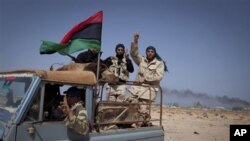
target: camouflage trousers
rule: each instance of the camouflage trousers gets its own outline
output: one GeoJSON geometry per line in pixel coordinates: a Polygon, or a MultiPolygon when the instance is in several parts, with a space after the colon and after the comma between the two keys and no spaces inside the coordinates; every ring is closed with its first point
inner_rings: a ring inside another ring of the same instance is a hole
{"type": "Polygon", "coordinates": [[[143,99],[139,99],[139,105],[140,103],[139,108],[138,110],[139,114],[138,120],[139,118],[140,122],[138,122],[137,126],[141,127],[142,126],[144,125],[145,127],[149,122],[150,121],[147,121],[151,119],[150,110],[150,101],[148,100],[143,99]],[[142,120],[144,121],[141,121],[142,120]]]}
{"type": "Polygon", "coordinates": [[[107,85],[106,90],[106,91],[108,95],[108,101],[114,101],[121,102],[125,100],[126,85],[107,85]]]}
{"type": "Polygon", "coordinates": [[[133,97],[130,97],[129,102],[133,103],[137,103],[138,105],[136,106],[138,106],[137,110],[137,114],[136,116],[138,121],[136,125],[138,126],[136,127],[148,126],[149,122],[150,124],[149,120],[151,119],[150,110],[150,104],[154,101],[146,100],[148,99],[134,98],[133,100],[133,97]]]}
{"type": "Polygon", "coordinates": [[[151,100],[154,101],[156,97],[156,93],[158,90],[158,88],[155,88],[149,85],[143,85],[141,86],[131,86],[128,91],[131,93],[132,97],[136,98],[141,99],[151,100]]]}
{"type": "Polygon", "coordinates": [[[150,112],[150,104],[153,103],[156,97],[157,92],[156,89],[150,86],[149,87],[137,86],[132,86],[129,90],[129,91],[131,94],[131,95],[128,100],[129,101],[132,103],[137,103],[139,104],[138,113],[138,120],[140,121],[137,126],[140,126],[145,125],[149,123],[149,122],[147,121],[151,119],[150,112]]]}

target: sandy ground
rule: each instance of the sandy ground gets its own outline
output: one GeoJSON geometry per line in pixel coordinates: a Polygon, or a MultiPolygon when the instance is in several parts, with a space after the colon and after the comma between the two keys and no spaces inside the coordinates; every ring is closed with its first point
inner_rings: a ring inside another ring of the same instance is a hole
{"type": "MultiPolygon", "coordinates": [[[[165,107],[163,110],[163,124],[165,132],[165,141],[196,141],[200,140],[205,141],[229,141],[229,124],[250,124],[250,111],[246,112],[247,111],[232,111],[219,109],[191,108],[176,108],[165,107]]],[[[152,110],[153,117],[159,117],[159,108],[152,110]]]]}

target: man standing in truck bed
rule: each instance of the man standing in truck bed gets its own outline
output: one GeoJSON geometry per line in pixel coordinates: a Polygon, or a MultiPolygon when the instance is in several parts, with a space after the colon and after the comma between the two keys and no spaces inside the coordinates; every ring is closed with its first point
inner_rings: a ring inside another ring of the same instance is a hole
{"type": "MultiPolygon", "coordinates": [[[[134,40],[131,45],[131,49],[130,53],[132,58],[134,61],[139,67],[137,76],[135,81],[142,83],[142,86],[132,86],[130,90],[129,91],[131,92],[133,101],[136,100],[141,104],[139,110],[139,120],[150,120],[149,109],[150,108],[148,104],[154,101],[155,100],[157,91],[161,81],[164,75],[164,71],[168,71],[167,70],[165,63],[157,53],[155,48],[152,46],[147,47],[146,52],[146,57],[140,56],[138,52],[138,45],[139,33],[135,33],[134,36],[134,40]]],[[[146,126],[150,123],[146,122],[139,122],[138,126],[146,126]]]]}
{"type": "Polygon", "coordinates": [[[120,101],[118,102],[124,101],[125,97],[125,90],[126,86],[124,85],[129,79],[129,73],[133,73],[134,69],[133,64],[129,57],[129,55],[126,50],[126,53],[125,51],[125,47],[123,44],[119,43],[118,45],[117,43],[115,50],[116,54],[115,56],[111,56],[104,60],[105,63],[108,67],[111,73],[112,72],[114,74],[117,80],[116,81],[120,83],[117,85],[109,85],[107,86],[108,98],[109,101],[120,101]]]}

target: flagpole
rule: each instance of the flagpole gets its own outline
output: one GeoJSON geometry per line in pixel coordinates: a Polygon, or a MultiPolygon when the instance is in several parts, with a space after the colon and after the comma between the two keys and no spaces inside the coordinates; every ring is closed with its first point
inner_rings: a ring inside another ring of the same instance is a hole
{"type": "Polygon", "coordinates": [[[98,84],[99,77],[100,73],[99,75],[100,70],[99,72],[100,68],[100,58],[101,54],[100,56],[101,52],[100,50],[98,53],[97,69],[96,77],[98,77],[96,79],[98,84]]]}
{"type": "Polygon", "coordinates": [[[101,51],[99,51],[98,54],[97,68],[96,77],[96,83],[95,87],[93,91],[94,91],[94,95],[92,96],[93,100],[91,101],[93,101],[92,106],[92,111],[93,111],[91,115],[92,115],[92,119],[91,117],[90,122],[91,120],[90,125],[90,129],[91,127],[90,131],[93,127],[93,124],[95,120],[95,116],[96,110],[95,112],[96,108],[96,105],[98,93],[98,89],[99,81],[98,83],[99,77],[100,73],[99,75],[100,70],[99,72],[100,68],[100,61],[101,51]]]}

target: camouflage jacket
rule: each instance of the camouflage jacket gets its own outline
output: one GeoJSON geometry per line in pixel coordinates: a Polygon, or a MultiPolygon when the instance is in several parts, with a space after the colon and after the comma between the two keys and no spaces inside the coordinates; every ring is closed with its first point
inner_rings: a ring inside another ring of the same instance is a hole
{"type": "Polygon", "coordinates": [[[86,135],[88,133],[89,129],[87,117],[87,113],[85,108],[83,106],[83,102],[79,102],[77,103],[73,106],[72,106],[71,110],[72,110],[74,115],[73,120],[70,121],[67,117],[65,120],[66,120],[66,126],[72,129],[76,132],[82,135],[86,135]]]}
{"type": "Polygon", "coordinates": [[[130,59],[126,60],[125,58],[122,59],[120,64],[117,62],[119,61],[117,57],[110,57],[106,59],[106,64],[111,64],[107,66],[109,66],[109,70],[119,79],[124,81],[128,81],[129,79],[129,72],[133,72],[134,70],[133,65],[130,59]]]}
{"type": "Polygon", "coordinates": [[[156,58],[150,62],[148,61],[146,57],[140,56],[138,53],[138,44],[134,43],[132,43],[130,52],[131,56],[134,61],[139,67],[138,73],[136,77],[136,81],[142,82],[146,82],[151,85],[156,86],[158,86],[164,75],[164,65],[163,61],[160,61],[157,59],[156,58]]]}

